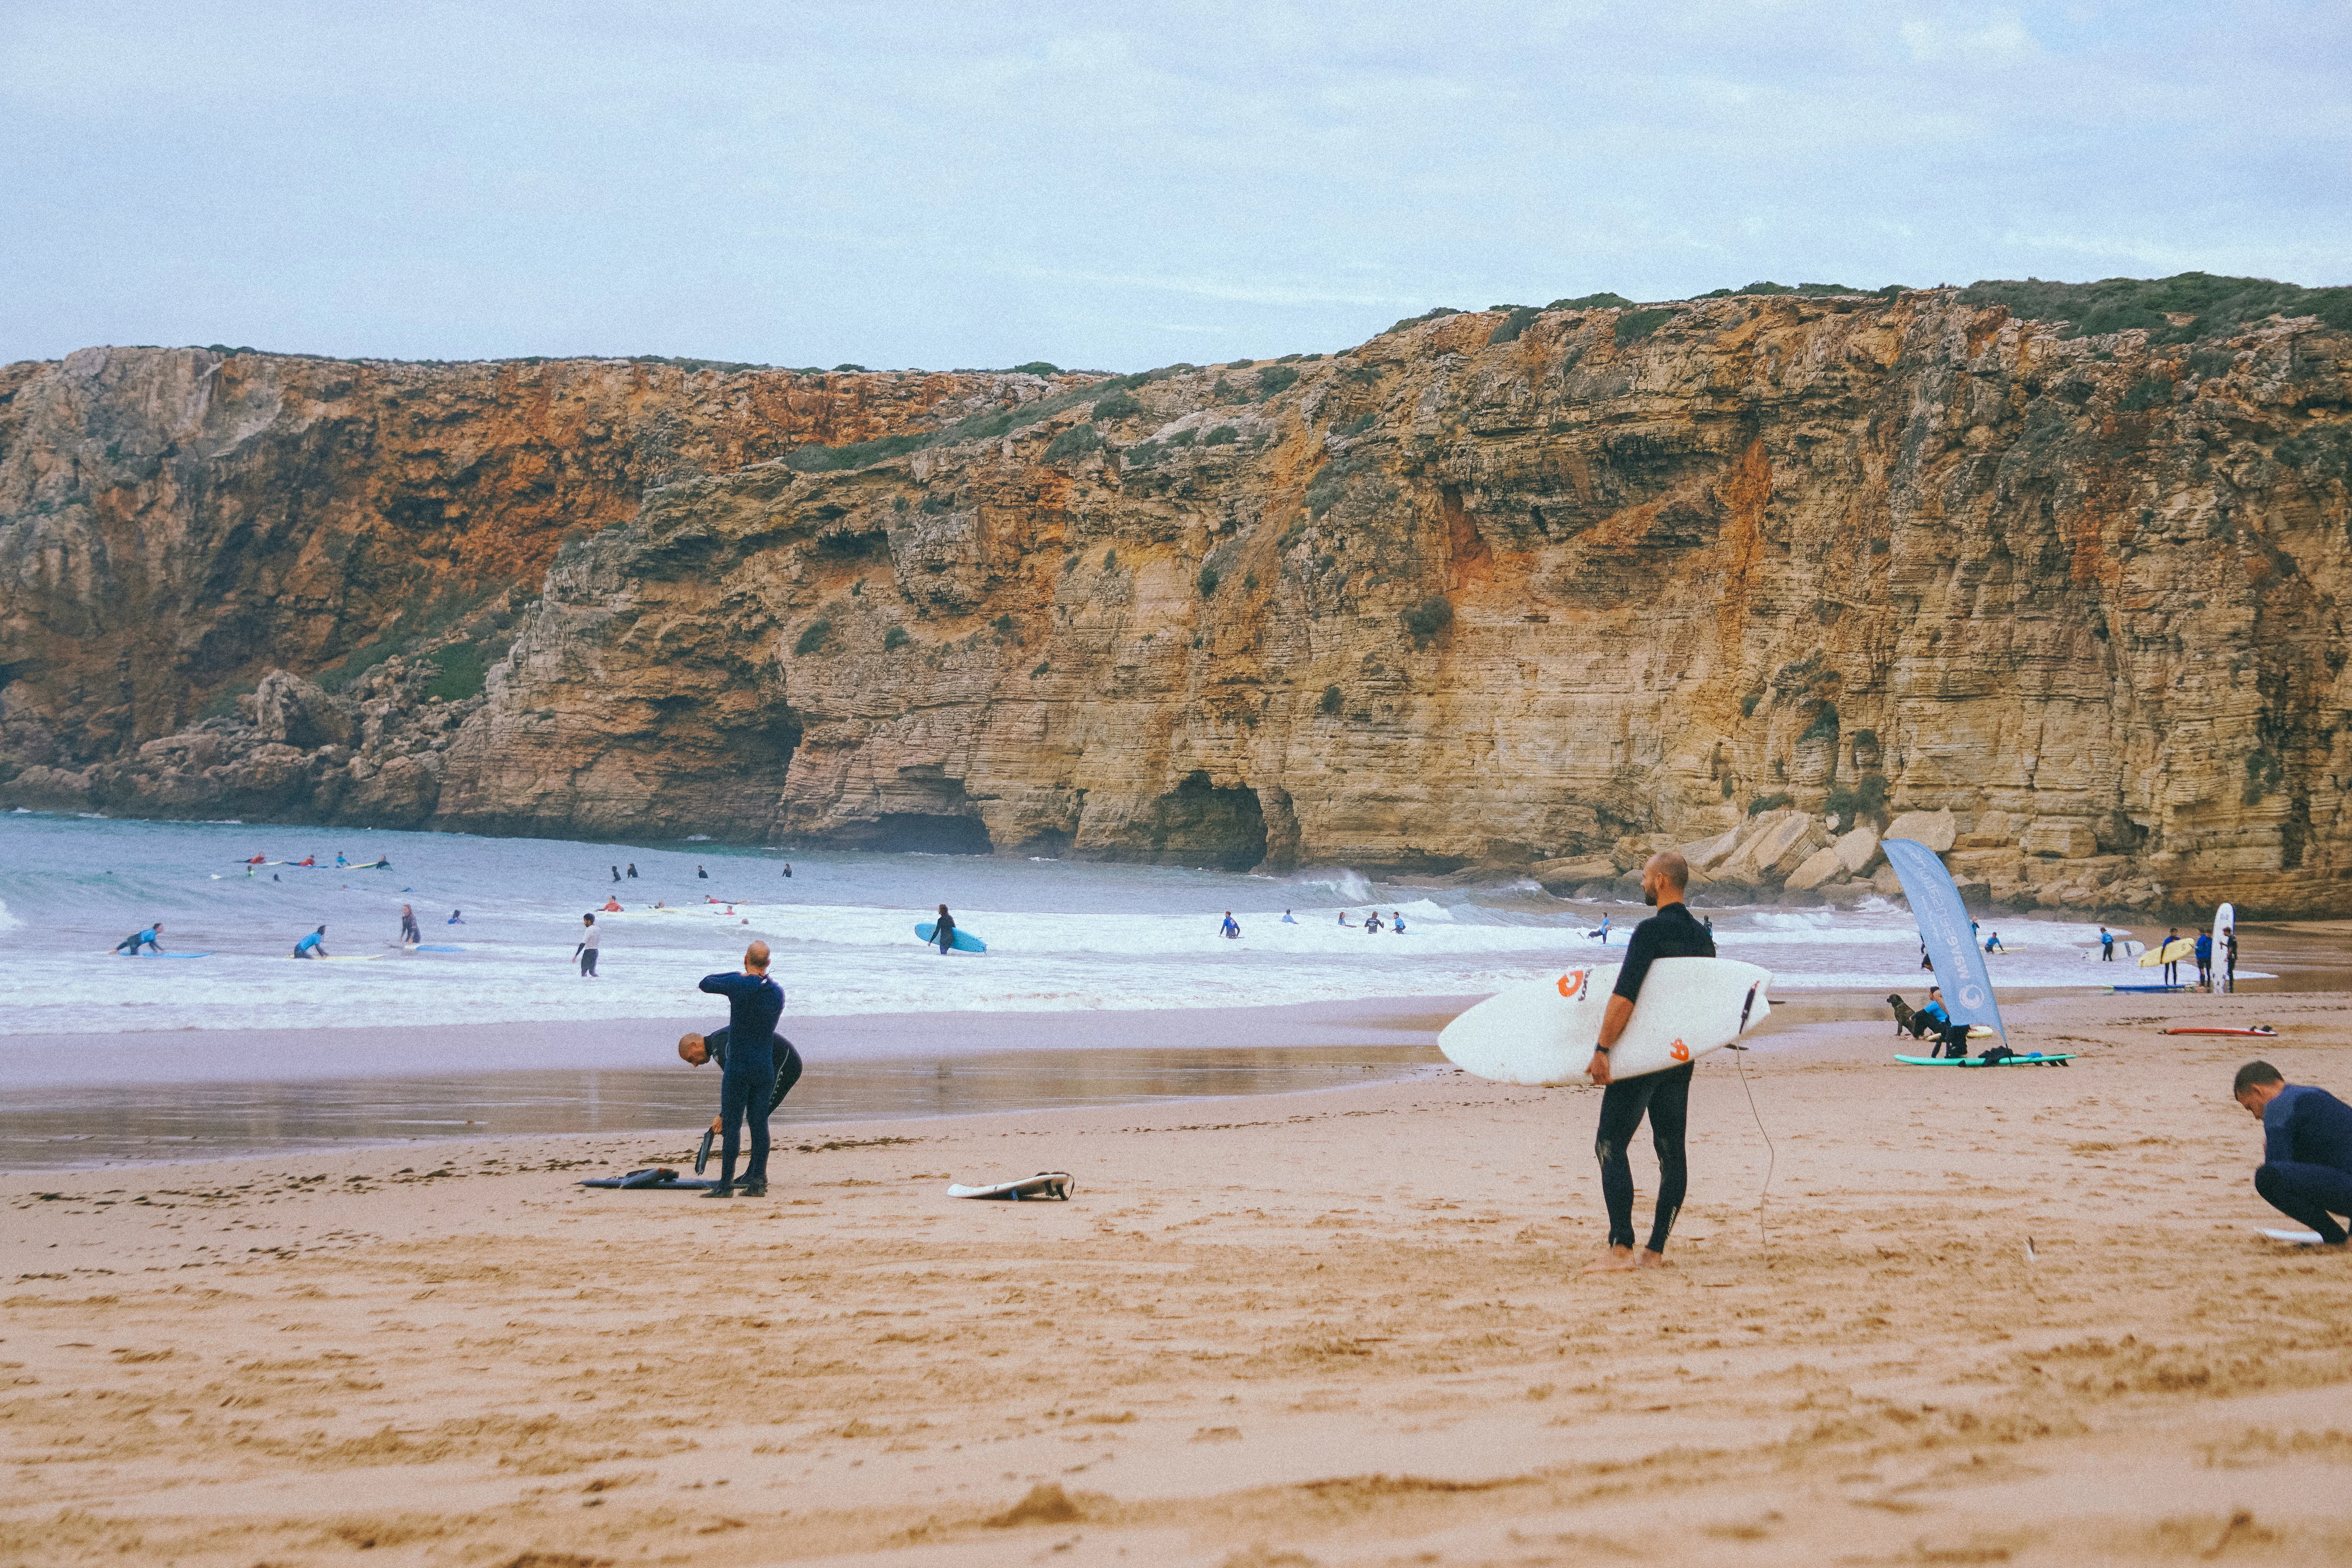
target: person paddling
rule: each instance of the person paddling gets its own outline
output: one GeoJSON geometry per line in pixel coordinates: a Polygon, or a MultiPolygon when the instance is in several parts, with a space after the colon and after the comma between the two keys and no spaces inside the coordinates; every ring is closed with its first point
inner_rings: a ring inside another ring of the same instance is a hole
{"type": "MultiPolygon", "coordinates": [[[[721,1077],[722,1163],[720,1179],[705,1194],[716,1198],[765,1195],[770,1139],[768,1114],[773,1102],[777,1063],[770,1052],[751,1048],[730,1051],[721,1077]],[[740,1190],[734,1181],[741,1125],[748,1121],[750,1130],[750,1162],[740,1190]]],[[[727,996],[730,1012],[729,1032],[731,1041],[764,1041],[773,1035],[784,1004],[784,993],[768,974],[771,954],[765,942],[755,941],[746,948],[741,972],[713,973],[698,983],[700,992],[727,996]]]]}
{"type": "Polygon", "coordinates": [[[1690,872],[1680,854],[1666,850],[1651,858],[1642,870],[1643,900],[1659,910],[1635,926],[1600,1030],[1599,1042],[1587,1071],[1593,1082],[1606,1086],[1594,1145],[1609,1220],[1608,1252],[1587,1267],[1586,1273],[1611,1272],[1664,1266],[1664,1250],[1685,1198],[1687,1179],[1685,1142],[1689,1089],[1696,1064],[1694,1060],[1667,1070],[1614,1082],[1610,1071],[1610,1053],[1629,1023],[1654,960],[1664,957],[1714,957],[1713,936],[1690,914],[1684,900],[1690,872]],[[1646,1248],[1636,1254],[1633,1219],[1633,1184],[1626,1147],[1646,1115],[1660,1172],[1654,1214],[1646,1248]]]}
{"type": "Polygon", "coordinates": [[[2347,1244],[2347,1231],[2333,1216],[2352,1215],[2352,1107],[2316,1087],[2286,1084],[2279,1069],[2260,1059],[2244,1064],[2234,1077],[2233,1098],[2263,1124],[2265,1138],[2264,1163],[2254,1172],[2256,1192],[2275,1208],[2317,1234],[2322,1244],[2341,1249],[2347,1244]]]}
{"type": "Polygon", "coordinates": [[[163,952],[158,941],[163,923],[159,921],[119,942],[114,952],[135,956],[144,948],[159,954],[163,952]]]}

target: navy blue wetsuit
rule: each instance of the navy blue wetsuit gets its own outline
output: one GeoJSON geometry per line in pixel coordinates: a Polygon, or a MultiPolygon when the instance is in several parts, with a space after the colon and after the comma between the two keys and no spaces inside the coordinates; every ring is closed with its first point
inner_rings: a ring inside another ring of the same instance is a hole
{"type": "MultiPolygon", "coordinates": [[[[769,1053],[752,1050],[729,1052],[723,1065],[721,1085],[722,1152],[721,1185],[731,1185],[740,1143],[740,1125],[749,1121],[751,1147],[746,1182],[764,1183],[770,1145],[768,1114],[774,1099],[776,1062],[769,1053]]],[[[698,989],[727,997],[730,1007],[730,1038],[757,1040],[772,1037],[784,1004],[784,994],[772,979],[739,973],[721,973],[704,977],[698,989]]]]}
{"type": "Polygon", "coordinates": [[[160,947],[157,931],[152,927],[143,930],[117,945],[116,952],[137,955],[143,946],[160,953],[163,951],[160,947]]]}
{"type": "MultiPolygon", "coordinates": [[[[770,1056],[773,1065],[774,1085],[767,1104],[768,1112],[771,1116],[796,1083],[803,1071],[803,1063],[792,1043],[778,1033],[770,1036],[770,1056]]],[[[731,1028],[722,1028],[705,1036],[706,1049],[709,1057],[719,1064],[723,1079],[728,1063],[731,1028]]]]}
{"type": "Polygon", "coordinates": [[[2348,1233],[2332,1215],[2352,1215],[2352,1107],[2315,1087],[2289,1085],[2264,1107],[2265,1162],[2255,1173],[2256,1190],[2265,1200],[2330,1243],[2344,1243],[2348,1233]]]}
{"type": "MultiPolygon", "coordinates": [[[[1610,1223],[1609,1245],[1631,1247],[1635,1244],[1633,1219],[1633,1185],[1626,1147],[1647,1114],[1659,1168],[1659,1185],[1648,1250],[1662,1254],[1683,1202],[1687,1182],[1684,1144],[1688,1095],[1696,1063],[1607,1085],[1594,1143],[1610,1223]]],[[[1716,951],[1711,933],[1679,902],[1640,922],[1633,930],[1613,994],[1636,1002],[1652,963],[1657,958],[1675,956],[1714,957],[1716,951]]]]}

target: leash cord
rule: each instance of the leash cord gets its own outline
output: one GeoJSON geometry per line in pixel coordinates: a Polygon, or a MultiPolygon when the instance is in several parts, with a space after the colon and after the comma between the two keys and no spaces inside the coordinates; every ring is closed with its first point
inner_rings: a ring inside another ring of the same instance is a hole
{"type": "Polygon", "coordinates": [[[1761,1121],[1745,1067],[1746,1047],[1735,1045],[1731,1047],[1741,1054],[1735,1058],[1754,1121],[1768,1147],[1768,1169],[1759,1197],[1758,1219],[1760,1243],[1769,1259],[1769,1246],[1765,1216],[1769,1186],[1777,1166],[1777,1148],[1761,1121]]]}

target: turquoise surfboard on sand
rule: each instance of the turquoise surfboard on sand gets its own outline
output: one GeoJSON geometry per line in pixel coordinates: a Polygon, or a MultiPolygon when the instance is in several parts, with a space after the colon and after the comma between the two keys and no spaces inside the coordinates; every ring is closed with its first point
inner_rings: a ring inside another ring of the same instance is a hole
{"type": "MultiPolygon", "coordinates": [[[[985,943],[961,927],[952,932],[951,945],[955,951],[979,953],[984,953],[987,950],[985,943]]],[[[937,923],[930,921],[917,924],[914,930],[919,938],[927,944],[936,945],[937,923]]]]}
{"type": "Polygon", "coordinates": [[[2074,1059],[2074,1054],[2011,1056],[1989,1064],[1981,1058],[1942,1058],[1898,1055],[1895,1059],[1905,1065],[1974,1068],[1993,1066],[2063,1065],[2074,1059]]]}

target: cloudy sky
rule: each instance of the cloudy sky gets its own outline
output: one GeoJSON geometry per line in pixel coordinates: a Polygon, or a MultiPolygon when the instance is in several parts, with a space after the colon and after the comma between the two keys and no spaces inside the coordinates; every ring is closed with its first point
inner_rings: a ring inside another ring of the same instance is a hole
{"type": "Polygon", "coordinates": [[[789,364],[951,367],[1052,362],[1110,369],[1342,347],[1429,306],[1535,302],[1604,289],[1654,300],[1762,279],[1857,284],[2220,272],[2352,283],[2352,5],[2328,3],[1960,5],[1734,0],[1715,4],[992,4],[435,5],[0,4],[0,361],[55,355],[89,343],[212,343],[400,358],[651,353],[789,364]]]}

